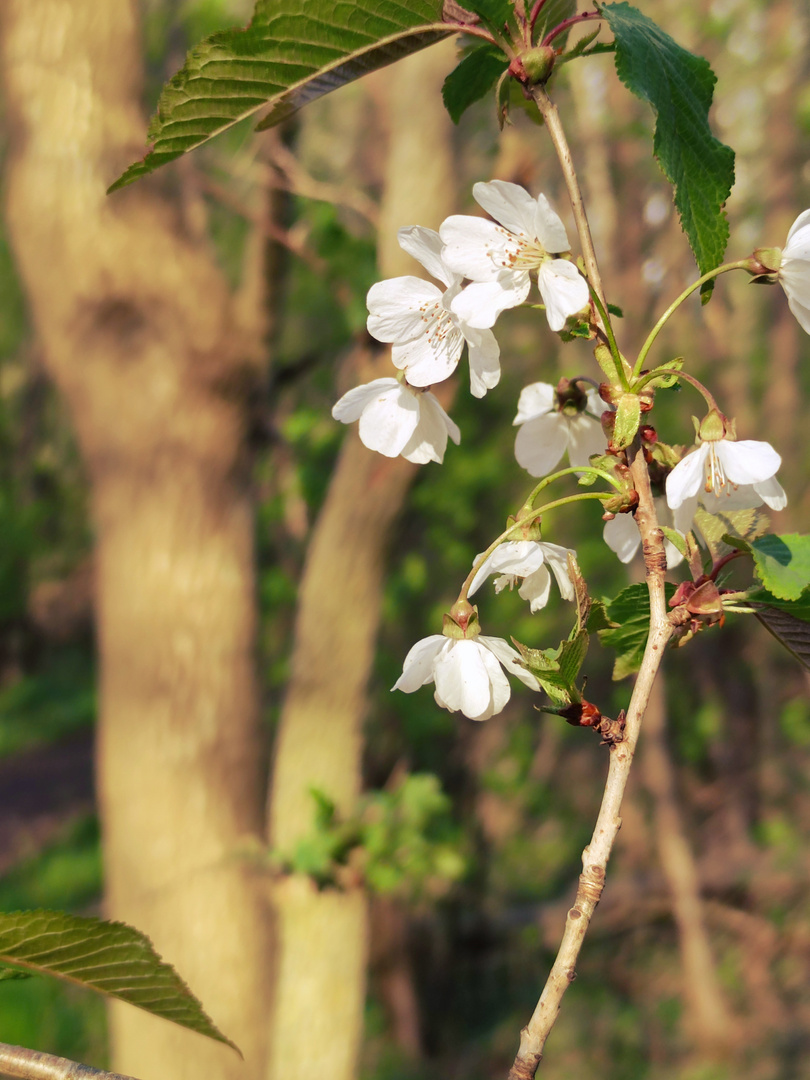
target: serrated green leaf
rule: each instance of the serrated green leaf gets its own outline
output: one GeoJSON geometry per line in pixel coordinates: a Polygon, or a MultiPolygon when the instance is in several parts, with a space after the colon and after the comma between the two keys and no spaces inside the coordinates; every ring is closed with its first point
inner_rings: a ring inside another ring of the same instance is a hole
{"type": "Polygon", "coordinates": [[[763,533],[768,526],[768,518],[759,507],[726,512],[721,514],[709,514],[699,505],[694,518],[694,526],[706,542],[713,562],[717,561],[731,550],[728,541],[729,537],[737,537],[743,541],[749,542],[763,533]]]}
{"type": "MultiPolygon", "coordinates": [[[[649,593],[646,584],[633,584],[624,589],[611,601],[605,601],[606,614],[613,624],[611,628],[600,630],[598,635],[602,644],[616,650],[618,655],[614,665],[613,680],[619,680],[639,670],[649,631],[650,614],[649,593]]],[[[667,600],[675,593],[675,586],[669,582],[665,584],[667,600]]]]}
{"type": "Polygon", "coordinates": [[[458,123],[461,116],[468,107],[485,96],[508,66],[508,61],[502,52],[493,46],[485,44],[467,55],[446,78],[442,90],[442,95],[445,106],[454,123],[458,123]]]}
{"type": "Polygon", "coordinates": [[[759,620],[778,641],[806,668],[810,669],[810,589],[804,591],[801,596],[793,600],[783,600],[764,589],[760,589],[750,595],[748,599],[757,608],[756,615],[759,620]]]}
{"type": "Polygon", "coordinates": [[[27,973],[47,974],[122,1000],[228,1045],[238,1052],[238,1048],[215,1027],[197,1000],[174,969],[162,961],[145,935],[126,924],[42,910],[0,914],[0,964],[27,973]]]}
{"type": "Polygon", "coordinates": [[[780,600],[797,600],[810,584],[810,537],[797,534],[778,536],[768,534],[753,541],[751,547],[754,557],[756,572],[766,589],[780,600]]]}
{"type": "MultiPolygon", "coordinates": [[[[534,40],[539,43],[549,32],[576,12],[577,0],[547,0],[541,11],[534,26],[534,40]]],[[[554,47],[558,49],[563,48],[568,32],[557,36],[554,40],[554,47]]]]}
{"type": "Polygon", "coordinates": [[[265,107],[271,108],[259,127],[264,129],[277,123],[308,102],[359,77],[429,45],[454,32],[441,28],[442,0],[362,0],[336,4],[329,0],[259,0],[248,28],[226,30],[207,39],[189,53],[183,67],[164,87],[146,137],[152,144],[144,159],[131,165],[108,190],[115,191],[198,146],[235,123],[265,107]]]}
{"type": "Polygon", "coordinates": [[[631,92],[651,105],[656,115],[653,152],[675,191],[675,205],[702,275],[721,263],[730,231],[723,209],[734,181],[734,152],[711,134],[708,119],[716,78],[708,62],[682,48],[652,21],[627,2],[599,5],[614,35],[616,44],[615,63],[618,76],[631,92]]]}
{"type": "Polygon", "coordinates": [[[571,696],[573,700],[579,700],[579,695],[576,691],[576,681],[587,654],[589,642],[589,635],[585,629],[581,629],[570,639],[562,644],[559,657],[560,674],[568,687],[572,691],[571,696]]]}

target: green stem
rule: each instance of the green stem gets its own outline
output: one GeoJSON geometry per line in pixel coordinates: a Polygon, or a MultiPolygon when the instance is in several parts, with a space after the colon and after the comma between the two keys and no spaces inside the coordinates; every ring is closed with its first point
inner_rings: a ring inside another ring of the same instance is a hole
{"type": "Polygon", "coordinates": [[[642,371],[647,354],[659,333],[670,317],[685,300],[696,290],[706,283],[722,274],[735,269],[748,269],[749,260],[741,260],[723,265],[705,274],[684,290],[666,310],[659,319],[651,331],[641,348],[633,372],[634,377],[638,376],[642,371]]]}
{"type": "Polygon", "coordinates": [[[591,466],[572,466],[551,474],[543,479],[532,491],[525,501],[523,506],[518,513],[517,520],[526,520],[521,518],[521,514],[526,510],[526,517],[534,516],[537,512],[533,510],[533,504],[539,493],[557,479],[567,475],[576,474],[591,473],[596,477],[604,479],[620,492],[623,490],[621,483],[607,471],[591,466]]]}
{"type": "Polygon", "coordinates": [[[674,375],[695,387],[707,403],[710,410],[721,412],[711,392],[697,379],[679,369],[662,367],[654,370],[642,377],[639,381],[634,383],[634,391],[639,392],[648,384],[658,378],[667,375],[674,375]]]}
{"type": "Polygon", "coordinates": [[[602,320],[609,347],[614,361],[619,382],[625,390],[629,390],[630,385],[624,369],[623,361],[620,353],[607,309],[594,289],[590,287],[591,296],[602,320]]]}
{"type": "MultiPolygon", "coordinates": [[[[475,561],[469,573],[463,583],[458,596],[458,601],[466,600],[470,586],[479,569],[500,544],[506,541],[518,530],[525,526],[528,521],[541,517],[545,512],[573,502],[607,498],[607,492],[587,492],[565,497],[554,501],[536,510],[531,509],[516,519],[514,523],[501,533],[475,561]]],[[[581,472],[586,470],[584,466],[575,470],[571,469],[564,470],[554,476],[564,475],[573,471],[581,472]]],[[[545,484],[544,480],[535,491],[541,490],[545,484]]],[[[611,483],[618,487],[613,478],[609,478],[611,483]]],[[[602,472],[588,467],[588,471],[602,472]]],[[[545,478],[550,482],[551,478],[545,478]]]]}

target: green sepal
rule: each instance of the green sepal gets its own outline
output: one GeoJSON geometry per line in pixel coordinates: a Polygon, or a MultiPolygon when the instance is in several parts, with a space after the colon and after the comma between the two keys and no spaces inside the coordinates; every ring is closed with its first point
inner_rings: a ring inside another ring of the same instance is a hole
{"type": "Polygon", "coordinates": [[[661,524],[660,528],[665,537],[676,549],[684,558],[688,558],[688,552],[686,542],[683,535],[675,529],[661,524]]]}
{"type": "Polygon", "coordinates": [[[640,425],[641,415],[641,400],[638,394],[632,393],[624,393],[619,398],[615,415],[613,435],[611,441],[615,449],[623,449],[630,445],[634,439],[640,425]]]}

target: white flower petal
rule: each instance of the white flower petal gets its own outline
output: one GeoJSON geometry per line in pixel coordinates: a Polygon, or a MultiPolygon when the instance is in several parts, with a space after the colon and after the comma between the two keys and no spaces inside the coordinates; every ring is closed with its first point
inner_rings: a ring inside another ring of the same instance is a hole
{"type": "Polygon", "coordinates": [[[536,382],[523,388],[519,397],[517,414],[512,424],[520,424],[552,411],[555,401],[556,392],[554,386],[541,382],[536,382]]]}
{"type": "Polygon", "coordinates": [[[442,242],[438,233],[434,230],[419,226],[403,227],[398,230],[398,241],[401,248],[417,260],[433,277],[442,282],[445,286],[450,287],[456,283],[457,276],[445,265],[442,256],[442,242]]]}
{"type": "Polygon", "coordinates": [[[546,564],[551,568],[558,585],[562,598],[570,601],[574,599],[574,588],[570,576],[568,565],[568,555],[576,557],[575,551],[555,544],[539,541],[539,545],[543,552],[546,564]]]}
{"type": "Polygon", "coordinates": [[[460,440],[460,433],[457,425],[453,422],[433,395],[429,393],[419,394],[420,417],[418,424],[410,439],[400,452],[406,459],[418,464],[424,464],[431,460],[442,463],[449,435],[457,445],[460,440]]]}
{"type": "MultiPolygon", "coordinates": [[[[802,328],[806,333],[810,334],[810,280],[802,290],[807,302],[800,302],[796,295],[788,291],[785,281],[785,290],[788,296],[788,305],[790,310],[799,323],[802,328]]],[[[807,277],[810,278],[810,272],[807,277]]]]}
{"type": "Polygon", "coordinates": [[[544,262],[538,270],[538,286],[545,305],[548,323],[551,329],[556,332],[564,328],[567,318],[578,313],[588,305],[590,296],[587,283],[574,264],[564,259],[552,259],[544,262]]]}
{"type": "Polygon", "coordinates": [[[697,495],[704,485],[705,465],[709,452],[709,443],[703,443],[695,450],[686,455],[674,468],[667,478],[666,485],[666,494],[667,502],[671,509],[676,510],[685,500],[697,495]]]}
{"type": "Polygon", "coordinates": [[[499,346],[491,330],[474,330],[467,328],[465,335],[468,346],[468,355],[470,370],[471,391],[474,397],[483,397],[487,390],[493,388],[498,384],[501,375],[499,346]]]}
{"type": "Polygon", "coordinates": [[[551,472],[559,462],[567,448],[569,436],[569,426],[562,414],[554,412],[525,422],[517,433],[515,444],[515,455],[518,463],[534,477],[541,477],[551,472]]]}
{"type": "Polygon", "coordinates": [[[795,248],[791,249],[791,242],[796,238],[796,245],[802,245],[806,242],[810,241],[810,208],[800,214],[794,222],[789,231],[785,248],[783,253],[795,254],[795,248]],[[800,237],[797,235],[802,230],[807,230],[807,233],[800,237]]]}
{"type": "Polygon", "coordinates": [[[518,652],[509,645],[505,640],[495,637],[486,637],[482,635],[476,640],[483,646],[495,655],[508,672],[514,675],[527,686],[534,690],[541,689],[537,680],[522,664],[522,660],[518,652]]]}
{"type": "Polygon", "coordinates": [[[603,530],[603,539],[608,546],[617,556],[622,563],[628,563],[633,559],[641,544],[641,538],[639,530],[634,518],[631,514],[619,514],[606,523],[603,530]]]}
{"type": "MultiPolygon", "coordinates": [[[[425,311],[440,311],[443,293],[434,285],[419,278],[407,276],[384,280],[372,286],[367,296],[367,306],[370,312],[367,322],[368,332],[378,340],[387,343],[407,341],[422,335],[426,332],[425,311]]],[[[435,313],[429,321],[435,322],[435,313]]]]}
{"type": "Polygon", "coordinates": [[[533,573],[525,577],[518,591],[520,597],[530,602],[530,611],[533,613],[545,607],[549,599],[551,584],[551,576],[546,566],[541,566],[533,573]]]}
{"type": "Polygon", "coordinates": [[[333,418],[344,423],[351,423],[357,421],[368,404],[377,398],[379,394],[396,388],[400,385],[395,378],[387,378],[377,379],[352,389],[342,396],[332,409],[333,418]]]}
{"type": "Polygon", "coordinates": [[[779,482],[773,477],[768,480],[753,485],[756,492],[769,507],[774,510],[783,510],[787,504],[787,495],[779,482]]]}
{"type": "Polygon", "coordinates": [[[570,247],[566,230],[564,225],[558,214],[553,210],[545,196],[541,194],[537,196],[534,225],[534,234],[548,253],[555,254],[569,251],[570,247]]]}
{"type": "Polygon", "coordinates": [[[516,184],[499,180],[494,180],[488,183],[480,182],[473,186],[473,196],[482,208],[492,217],[511,232],[533,238],[537,236],[535,230],[536,224],[537,202],[524,188],[516,184]]]}
{"type": "Polygon", "coordinates": [[[433,681],[433,669],[435,660],[444,647],[450,644],[449,639],[440,634],[429,636],[417,642],[409,651],[404,661],[402,674],[392,688],[408,693],[413,692],[422,686],[433,681]]]}
{"type": "Polygon", "coordinates": [[[395,344],[392,349],[392,361],[397,368],[406,372],[407,380],[411,385],[418,387],[429,386],[442,381],[452,375],[457,366],[464,347],[464,340],[460,331],[448,322],[445,326],[434,326],[431,331],[411,340],[395,344]]]}
{"type": "Polygon", "coordinates": [[[682,535],[686,536],[692,529],[694,517],[698,506],[699,497],[697,494],[684,500],[679,507],[673,510],[673,516],[674,528],[679,531],[682,535]]]}
{"type": "Polygon", "coordinates": [[[487,282],[474,282],[465,287],[451,303],[451,310],[465,326],[476,330],[487,329],[493,326],[502,311],[521,305],[528,295],[530,284],[529,272],[521,272],[502,276],[500,280],[487,282]]]}
{"type": "Polygon", "coordinates": [[[443,252],[444,263],[454,272],[477,282],[495,281],[502,268],[506,243],[511,237],[492,222],[485,219],[462,215],[452,215],[444,221],[440,229],[440,237],[445,246],[443,252]]]}
{"type": "Polygon", "coordinates": [[[510,696],[510,686],[496,659],[475,640],[454,640],[452,648],[438,658],[434,668],[437,696],[450,711],[459,710],[471,720],[487,719],[503,708],[510,696]]]}
{"type": "Polygon", "coordinates": [[[605,453],[607,440],[600,422],[586,414],[582,413],[566,419],[568,427],[568,458],[572,466],[587,466],[591,455],[605,453]]]}
{"type": "Polygon", "coordinates": [[[715,452],[722,466],[727,479],[737,485],[760,483],[774,476],[781,464],[781,456],[766,442],[747,440],[735,441],[725,439],[714,442],[715,452]]]}
{"type": "Polygon", "coordinates": [[[604,412],[609,410],[610,406],[601,397],[598,390],[591,388],[586,391],[587,402],[586,411],[599,419],[604,412]]]}
{"type": "Polygon", "coordinates": [[[359,435],[365,446],[388,457],[397,457],[414,434],[419,421],[420,407],[416,395],[398,384],[394,389],[385,390],[367,404],[360,417],[359,426],[359,435]]]}

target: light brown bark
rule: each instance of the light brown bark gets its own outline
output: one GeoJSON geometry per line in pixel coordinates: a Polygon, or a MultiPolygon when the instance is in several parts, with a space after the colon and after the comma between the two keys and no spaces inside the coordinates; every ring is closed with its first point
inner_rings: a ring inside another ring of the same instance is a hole
{"type": "Polygon", "coordinates": [[[140,47],[135,0],[10,0],[2,6],[3,64],[12,137],[7,183],[9,229],[48,369],[67,398],[90,478],[97,545],[97,617],[101,676],[98,762],[109,915],[144,929],[200,996],[215,1022],[244,1049],[245,1063],[228,1049],[122,1004],[111,1011],[115,1067],[148,1080],[248,1078],[261,1072],[268,942],[265,914],[257,891],[234,851],[242,835],[261,829],[253,656],[254,614],[251,502],[243,471],[243,392],[256,361],[258,334],[237,324],[230,295],[207,250],[186,237],[161,187],[173,184],[170,174],[107,199],[104,189],[142,149],[144,122],[139,113],[140,47]]]}
{"type": "MultiPolygon", "coordinates": [[[[287,852],[312,826],[314,805],[310,791],[313,786],[325,792],[344,814],[352,812],[361,787],[362,725],[378,623],[387,539],[418,468],[401,459],[388,460],[365,449],[354,431],[347,437],[310,545],[299,597],[291,680],[280,724],[268,810],[271,845],[287,852]]],[[[268,1071],[270,1080],[305,1080],[323,1074],[334,1080],[350,1080],[355,1074],[365,996],[368,931],[367,899],[363,888],[317,892],[308,880],[292,875],[275,888],[279,964],[268,1071]]],[[[439,110],[439,88],[450,63],[446,49],[439,47],[414,56],[387,74],[390,106],[390,145],[380,241],[381,276],[419,272],[413,261],[403,264],[395,239],[396,227],[418,223],[435,227],[452,208],[453,180],[449,122],[439,110]],[[428,126],[421,121],[428,111],[434,117],[428,126]]],[[[384,373],[362,374],[358,383],[384,373]]]]}

